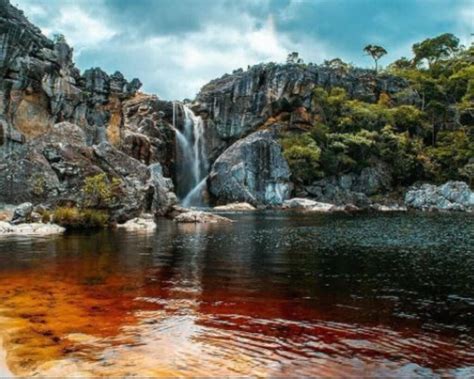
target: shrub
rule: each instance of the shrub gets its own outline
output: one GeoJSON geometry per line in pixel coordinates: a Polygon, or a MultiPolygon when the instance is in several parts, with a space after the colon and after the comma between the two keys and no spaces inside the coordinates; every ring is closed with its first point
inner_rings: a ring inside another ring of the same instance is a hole
{"type": "Polygon", "coordinates": [[[313,180],[320,177],[321,173],[319,170],[319,161],[321,150],[316,143],[311,137],[309,133],[299,135],[288,135],[281,140],[284,155],[288,162],[294,178],[305,183],[309,183],[313,180]]]}
{"type": "Polygon", "coordinates": [[[95,228],[108,226],[109,216],[105,211],[92,209],[80,209],[76,207],[59,207],[54,210],[53,215],[54,222],[67,228],[95,228]]]}
{"type": "Polygon", "coordinates": [[[110,207],[117,198],[120,188],[121,181],[117,178],[113,178],[110,182],[105,173],[101,173],[94,176],[87,177],[84,182],[84,185],[82,190],[84,198],[84,204],[86,207],[105,208],[110,207]]]}

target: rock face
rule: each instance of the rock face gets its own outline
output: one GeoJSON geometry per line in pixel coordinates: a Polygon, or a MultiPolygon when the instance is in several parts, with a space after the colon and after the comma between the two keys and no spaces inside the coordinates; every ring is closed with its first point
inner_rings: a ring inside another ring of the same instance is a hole
{"type": "Polygon", "coordinates": [[[371,202],[369,197],[373,195],[386,192],[391,190],[392,177],[389,167],[383,164],[378,164],[371,167],[364,168],[359,174],[355,173],[351,173],[335,177],[327,177],[301,189],[303,195],[319,201],[332,203],[338,205],[349,204],[353,204],[359,207],[366,208],[370,206],[371,202]]]}
{"type": "MultiPolygon", "coordinates": [[[[289,112],[292,124],[311,123],[311,119],[305,111],[312,111],[312,90],[318,85],[326,88],[338,86],[345,89],[351,98],[376,102],[381,92],[392,94],[408,87],[408,83],[403,79],[389,75],[374,75],[372,70],[352,69],[345,71],[319,65],[279,64],[269,63],[251,67],[247,71],[239,70],[212,81],[203,87],[197,97],[198,109],[204,114],[212,128],[216,130],[218,139],[234,141],[246,135],[255,130],[270,118],[275,116],[282,112],[289,112]]],[[[406,103],[418,101],[417,95],[413,93],[405,99],[406,103]]]]}
{"type": "Polygon", "coordinates": [[[70,121],[85,130],[87,144],[100,143],[106,138],[106,128],[117,113],[121,113],[120,107],[114,105],[135,95],[140,86],[138,78],[128,83],[118,71],[110,76],[98,68],[87,70],[82,76],[73,63],[73,50],[61,36],[54,42],[47,38],[33,25],[26,19],[22,12],[11,5],[8,0],[0,0],[0,30],[1,34],[0,45],[0,78],[0,133],[3,137],[0,142],[0,152],[6,153],[17,148],[26,141],[44,134],[56,123],[63,121],[70,121]]]}
{"type": "Polygon", "coordinates": [[[137,216],[140,212],[153,208],[157,212],[161,212],[161,207],[169,206],[173,201],[170,181],[157,174],[156,168],[149,169],[146,165],[127,155],[106,142],[88,147],[85,134],[80,127],[69,123],[61,123],[51,128],[50,132],[28,142],[19,150],[12,153],[10,159],[0,160],[0,201],[11,203],[22,201],[29,201],[51,205],[64,204],[83,204],[84,200],[83,186],[86,178],[105,173],[107,180],[106,185],[111,186],[114,180],[118,183],[116,190],[115,200],[108,205],[113,216],[117,221],[124,221],[137,216]]]}
{"type": "MultiPolygon", "coordinates": [[[[92,68],[81,74],[73,62],[73,51],[62,36],[51,42],[40,30],[30,23],[21,11],[12,6],[8,0],[0,0],[0,201],[16,204],[23,201],[51,204],[80,204],[83,200],[82,188],[86,178],[104,173],[110,186],[114,180],[119,182],[116,199],[110,207],[113,217],[120,221],[136,216],[143,210],[156,211],[159,215],[176,202],[171,181],[164,176],[171,176],[174,150],[174,133],[171,126],[173,115],[171,102],[160,101],[157,97],[138,94],[141,83],[137,78],[128,82],[119,71],[109,75],[99,68],[92,68]]],[[[22,222],[26,217],[19,217],[17,222],[22,222]]]]}
{"type": "Polygon", "coordinates": [[[463,182],[450,181],[440,186],[425,184],[418,186],[411,187],[407,192],[405,196],[405,203],[407,207],[422,210],[442,210],[463,211],[474,212],[474,192],[470,190],[469,186],[463,182]]]}
{"type": "Polygon", "coordinates": [[[209,185],[210,193],[220,202],[247,202],[254,205],[262,204],[273,205],[280,204],[289,197],[292,187],[290,181],[290,171],[274,132],[270,130],[256,132],[237,142],[225,151],[213,164],[209,178],[209,185]]]}

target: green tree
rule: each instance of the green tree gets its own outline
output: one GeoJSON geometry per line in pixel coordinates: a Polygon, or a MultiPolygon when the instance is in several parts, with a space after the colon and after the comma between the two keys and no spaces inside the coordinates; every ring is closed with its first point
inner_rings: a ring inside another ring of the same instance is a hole
{"type": "Polygon", "coordinates": [[[365,46],[363,50],[365,52],[369,55],[371,56],[375,63],[375,70],[377,73],[378,69],[378,62],[381,57],[387,54],[387,50],[381,46],[369,44],[369,45],[365,46]]]}
{"type": "Polygon", "coordinates": [[[459,39],[451,33],[446,33],[435,37],[426,39],[419,43],[415,43],[412,47],[414,55],[414,61],[416,65],[426,60],[430,68],[439,60],[450,57],[451,55],[459,50],[459,39]]]}

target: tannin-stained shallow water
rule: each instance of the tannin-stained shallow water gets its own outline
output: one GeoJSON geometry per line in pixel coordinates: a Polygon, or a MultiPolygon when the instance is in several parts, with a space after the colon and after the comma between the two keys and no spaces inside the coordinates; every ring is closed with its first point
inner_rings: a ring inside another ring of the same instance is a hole
{"type": "Polygon", "coordinates": [[[474,217],[463,214],[420,214],[307,215],[278,212],[231,214],[236,221],[233,225],[180,225],[160,220],[156,233],[147,234],[106,231],[90,233],[71,233],[64,236],[41,239],[13,237],[0,240],[0,339],[4,342],[0,355],[0,374],[7,369],[17,375],[157,376],[288,375],[337,376],[474,376],[474,217]],[[2,353],[8,366],[2,368],[2,353]]]}

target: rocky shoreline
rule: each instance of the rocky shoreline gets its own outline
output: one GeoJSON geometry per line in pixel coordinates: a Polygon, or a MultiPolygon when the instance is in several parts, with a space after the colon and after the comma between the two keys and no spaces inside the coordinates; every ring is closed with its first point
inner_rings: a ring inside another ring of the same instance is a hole
{"type": "MultiPolygon", "coordinates": [[[[410,187],[414,180],[400,184],[389,161],[373,156],[361,165],[324,172],[317,165],[312,168],[314,175],[306,180],[299,176],[284,145],[284,136],[291,132],[296,139],[317,133],[315,127],[327,121],[320,104],[314,101],[316,94],[344,94],[346,105],[375,106],[385,99],[388,113],[396,106],[412,109],[420,104],[421,98],[406,79],[386,72],[378,74],[370,70],[355,68],[344,70],[326,65],[268,63],[234,71],[204,85],[193,101],[168,101],[140,92],[141,82],[136,78],[129,81],[119,72],[108,74],[99,68],[92,68],[81,73],[74,65],[73,51],[64,38],[49,39],[7,0],[0,0],[0,28],[5,31],[0,47],[5,52],[0,64],[0,203],[13,204],[0,215],[0,234],[59,234],[61,229],[116,226],[122,230],[154,230],[154,217],[168,217],[180,222],[219,222],[212,212],[244,212],[269,208],[313,212],[404,211],[408,209],[474,212],[474,194],[466,183],[451,180],[440,186],[426,184],[410,187]],[[205,169],[201,187],[193,189],[209,208],[209,215],[179,208],[178,194],[183,199],[183,181],[189,173],[177,170],[187,153],[177,147],[176,141],[187,133],[189,146],[198,138],[189,127],[200,129],[200,142],[207,157],[196,165],[205,169]]],[[[308,156],[320,159],[321,149],[311,137],[308,144],[294,145],[292,152],[304,170],[308,164],[308,156]]],[[[354,145],[364,149],[371,147],[370,131],[344,144],[345,135],[331,144],[343,152],[354,145]]],[[[349,156],[343,155],[343,163],[354,163],[349,156]]]]}

